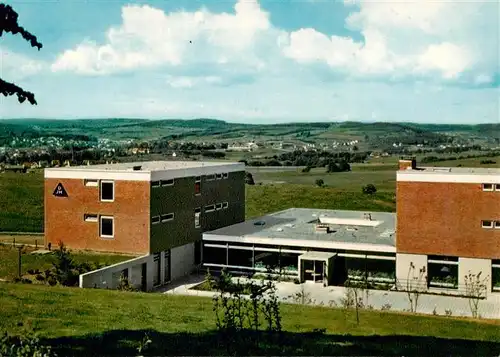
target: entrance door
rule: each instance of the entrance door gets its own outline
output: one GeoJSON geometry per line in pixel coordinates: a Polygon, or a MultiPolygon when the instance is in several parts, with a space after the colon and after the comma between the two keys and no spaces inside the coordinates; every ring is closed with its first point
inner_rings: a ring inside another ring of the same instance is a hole
{"type": "Polygon", "coordinates": [[[170,283],[171,279],[171,252],[172,251],[168,250],[164,252],[164,282],[165,284],[170,283]]]}
{"type": "Polygon", "coordinates": [[[158,253],[154,255],[154,268],[153,285],[156,286],[160,285],[161,265],[161,255],[162,254],[158,253]]]}

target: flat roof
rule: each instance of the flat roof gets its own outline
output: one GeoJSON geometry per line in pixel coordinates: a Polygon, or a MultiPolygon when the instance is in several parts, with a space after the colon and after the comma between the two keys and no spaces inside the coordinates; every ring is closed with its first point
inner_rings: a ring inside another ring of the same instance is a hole
{"type": "Polygon", "coordinates": [[[299,246],[322,247],[355,250],[362,250],[395,252],[395,238],[396,214],[387,212],[352,211],[299,208],[293,208],[278,212],[230,226],[204,233],[203,241],[222,241],[299,246]],[[316,232],[316,224],[319,220],[330,227],[332,233],[316,232]],[[369,213],[371,220],[366,218],[369,213]]]}
{"type": "Polygon", "coordinates": [[[478,168],[456,167],[418,167],[417,169],[397,170],[397,181],[431,182],[458,183],[477,183],[475,184],[485,183],[500,184],[500,168],[478,168]]]}
{"type": "Polygon", "coordinates": [[[245,171],[245,163],[222,161],[147,161],[145,162],[137,162],[89,165],[73,166],[45,169],[45,178],[52,178],[100,179],[126,180],[139,181],[150,181],[191,176],[198,176],[228,172],[245,171]]]}

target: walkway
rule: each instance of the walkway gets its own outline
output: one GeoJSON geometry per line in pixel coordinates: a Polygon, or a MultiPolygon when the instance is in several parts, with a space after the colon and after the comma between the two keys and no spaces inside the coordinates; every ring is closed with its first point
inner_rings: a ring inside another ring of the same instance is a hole
{"type": "MultiPolygon", "coordinates": [[[[304,291],[304,294],[311,305],[335,306],[342,306],[341,301],[345,296],[346,290],[344,287],[324,287],[320,284],[316,284],[307,282],[301,285],[288,282],[281,282],[276,285],[279,298],[281,301],[289,303],[300,303],[299,299],[294,299],[293,296],[304,291]]],[[[471,312],[468,299],[464,298],[436,295],[420,294],[417,309],[417,313],[432,314],[435,310],[438,315],[445,315],[448,308],[451,312],[452,316],[471,316],[471,312]]],[[[409,311],[409,304],[408,295],[403,292],[373,290],[369,290],[369,294],[367,302],[365,296],[362,297],[366,305],[371,305],[374,309],[379,310],[383,307],[389,307],[393,311],[409,311]]],[[[213,292],[194,290],[191,288],[205,280],[203,276],[190,276],[179,282],[174,285],[169,285],[162,288],[158,291],[166,294],[170,294],[196,296],[213,297],[213,292]]],[[[488,299],[479,301],[479,315],[483,318],[489,318],[500,319],[500,294],[489,294],[488,299]]]]}

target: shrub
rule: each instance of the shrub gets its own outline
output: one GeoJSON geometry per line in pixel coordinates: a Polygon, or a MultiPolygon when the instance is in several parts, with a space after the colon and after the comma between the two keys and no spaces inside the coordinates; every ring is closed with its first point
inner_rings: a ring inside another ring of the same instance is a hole
{"type": "Polygon", "coordinates": [[[51,351],[51,347],[49,346],[42,345],[37,337],[28,336],[28,337],[15,336],[11,336],[7,333],[3,333],[0,337],[0,356],[11,357],[53,357],[58,356],[51,351]]]}
{"type": "Polygon", "coordinates": [[[306,173],[310,172],[311,168],[310,166],[306,166],[306,167],[302,169],[303,174],[304,173],[306,173]]]}
{"type": "Polygon", "coordinates": [[[322,179],[317,179],[315,182],[315,184],[319,187],[323,187],[324,185],[324,180],[322,179]]]}
{"type": "Polygon", "coordinates": [[[375,186],[372,184],[368,184],[364,186],[363,185],[362,192],[365,194],[375,194],[377,190],[375,186]]]}
{"type": "Polygon", "coordinates": [[[246,172],[245,179],[245,183],[249,185],[255,185],[255,180],[254,182],[253,176],[250,172],[246,172]]]}

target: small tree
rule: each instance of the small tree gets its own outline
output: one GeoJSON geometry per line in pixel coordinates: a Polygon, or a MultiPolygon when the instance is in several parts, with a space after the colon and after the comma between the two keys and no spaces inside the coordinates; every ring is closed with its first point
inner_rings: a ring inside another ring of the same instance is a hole
{"type": "Polygon", "coordinates": [[[77,267],[73,260],[69,251],[66,247],[63,242],[59,242],[59,249],[54,252],[55,256],[55,260],[53,263],[53,268],[54,276],[58,283],[62,285],[69,286],[75,285],[79,274],[77,270],[76,271],[77,267]]]}
{"type": "Polygon", "coordinates": [[[417,271],[415,266],[413,262],[410,262],[406,284],[406,290],[410,305],[410,312],[417,312],[418,303],[419,297],[421,293],[426,285],[426,279],[427,279],[425,266],[423,266],[417,271]]]}
{"type": "Polygon", "coordinates": [[[472,274],[469,270],[469,274],[465,276],[465,285],[466,293],[471,311],[472,317],[477,318],[478,316],[479,304],[480,300],[486,297],[487,286],[486,282],[488,278],[486,277],[482,279],[481,276],[482,271],[477,274],[472,274]]]}
{"type": "Polygon", "coordinates": [[[368,184],[362,187],[362,192],[365,194],[375,194],[377,190],[375,186],[372,184],[368,184]]]}
{"type": "Polygon", "coordinates": [[[255,180],[254,182],[253,176],[250,172],[246,172],[245,179],[245,183],[249,185],[255,185],[255,180]]]}
{"type": "Polygon", "coordinates": [[[323,187],[324,185],[324,180],[322,179],[317,179],[315,182],[315,184],[319,187],[323,187]]]}
{"type": "Polygon", "coordinates": [[[310,172],[311,168],[309,165],[304,168],[302,170],[303,173],[307,173],[310,172]]]}

